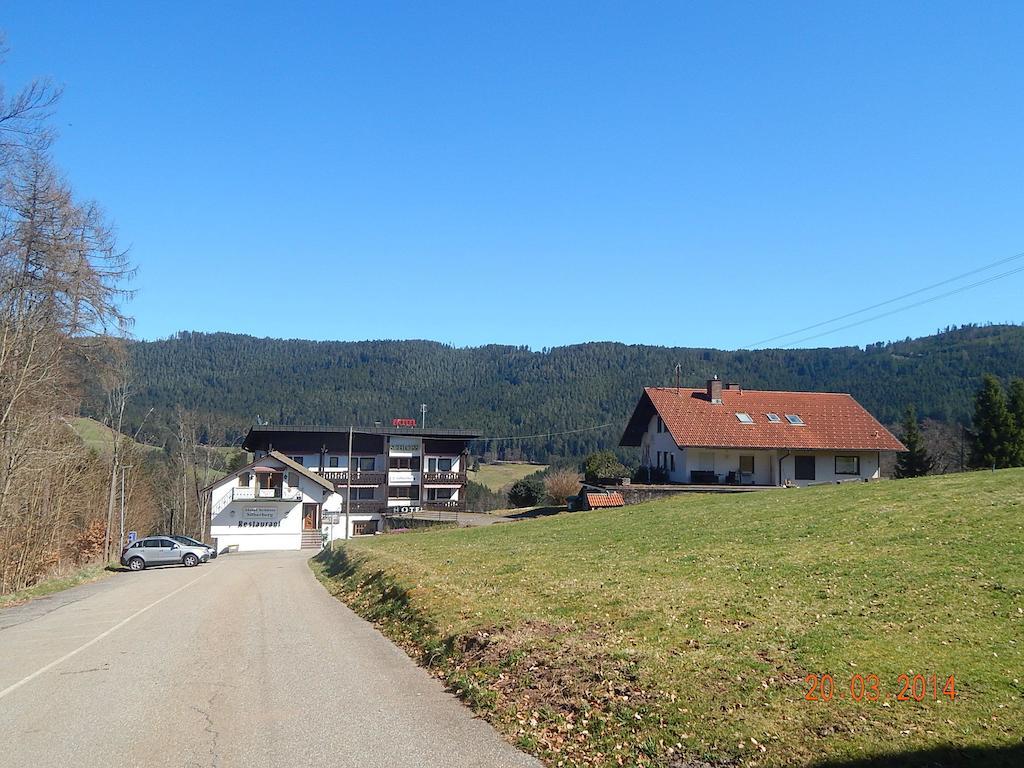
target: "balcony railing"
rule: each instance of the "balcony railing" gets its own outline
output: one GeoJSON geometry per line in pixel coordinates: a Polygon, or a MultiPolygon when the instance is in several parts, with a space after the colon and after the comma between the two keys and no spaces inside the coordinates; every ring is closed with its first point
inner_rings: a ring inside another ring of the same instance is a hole
{"type": "MultiPolygon", "coordinates": [[[[384,501],[372,500],[352,500],[350,504],[349,512],[353,514],[363,514],[380,512],[384,509],[385,505],[384,501]]],[[[342,504],[342,513],[344,513],[344,504],[342,504]]]]}
{"type": "Polygon", "coordinates": [[[428,471],[423,473],[423,480],[424,484],[457,484],[461,485],[466,483],[467,479],[466,473],[455,471],[428,471]]]}
{"type": "Polygon", "coordinates": [[[297,501],[302,499],[302,492],[297,488],[271,488],[233,487],[231,497],[232,501],[239,500],[268,501],[297,501]]]}
{"type": "Polygon", "coordinates": [[[426,501],[422,502],[422,509],[426,511],[434,511],[438,510],[458,512],[467,512],[466,503],[461,500],[453,499],[455,500],[442,500],[426,501]]]}
{"type": "MultiPolygon", "coordinates": [[[[387,473],[380,471],[358,471],[352,472],[352,485],[377,486],[385,484],[387,480],[387,473]]],[[[348,483],[348,477],[349,473],[347,469],[327,469],[321,473],[324,478],[338,485],[343,485],[348,483]]]]}

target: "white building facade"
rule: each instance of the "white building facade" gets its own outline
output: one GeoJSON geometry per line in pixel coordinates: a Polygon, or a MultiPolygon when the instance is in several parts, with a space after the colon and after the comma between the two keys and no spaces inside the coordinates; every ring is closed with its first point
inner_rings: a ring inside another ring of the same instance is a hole
{"type": "Polygon", "coordinates": [[[463,430],[421,430],[411,427],[379,428],[284,427],[252,426],[242,446],[256,455],[253,463],[210,485],[212,517],[211,534],[217,541],[218,550],[294,549],[320,547],[324,542],[382,532],[388,520],[428,515],[453,515],[466,510],[465,493],[469,441],[476,436],[463,430]]]}

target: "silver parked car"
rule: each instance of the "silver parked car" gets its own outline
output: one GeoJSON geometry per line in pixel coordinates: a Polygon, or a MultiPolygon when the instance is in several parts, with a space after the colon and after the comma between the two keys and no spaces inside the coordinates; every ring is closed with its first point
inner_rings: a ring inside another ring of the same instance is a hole
{"type": "Polygon", "coordinates": [[[187,536],[177,535],[173,535],[169,537],[178,543],[185,545],[206,548],[210,554],[210,559],[215,559],[217,556],[216,548],[212,546],[187,536]]]}
{"type": "Polygon", "coordinates": [[[205,545],[191,546],[174,541],[170,536],[149,536],[135,542],[123,551],[121,557],[121,564],[134,571],[140,571],[150,566],[180,564],[191,567],[210,560],[210,551],[205,545]]]}

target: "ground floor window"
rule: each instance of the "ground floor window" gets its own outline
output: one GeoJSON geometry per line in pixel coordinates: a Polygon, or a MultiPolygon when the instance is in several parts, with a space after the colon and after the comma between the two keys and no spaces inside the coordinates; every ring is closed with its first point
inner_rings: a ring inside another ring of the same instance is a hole
{"type": "Polygon", "coordinates": [[[815,480],[815,456],[794,456],[795,466],[795,480],[815,480]]]}
{"type": "Polygon", "coordinates": [[[741,455],[739,458],[739,471],[743,474],[754,474],[754,455],[741,455]]]}
{"type": "Polygon", "coordinates": [[[835,456],[835,474],[852,475],[860,475],[860,456],[835,456]]]}
{"type": "Polygon", "coordinates": [[[352,524],[352,535],[355,536],[371,535],[376,533],[377,527],[376,521],[354,521],[352,524]]]}

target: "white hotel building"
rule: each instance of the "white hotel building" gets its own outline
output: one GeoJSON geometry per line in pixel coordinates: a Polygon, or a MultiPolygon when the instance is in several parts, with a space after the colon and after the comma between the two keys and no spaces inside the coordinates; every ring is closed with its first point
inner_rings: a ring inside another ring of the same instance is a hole
{"type": "Polygon", "coordinates": [[[211,532],[219,551],[235,546],[240,551],[320,547],[323,541],[382,532],[386,519],[431,511],[455,513],[466,510],[464,495],[468,465],[467,445],[478,435],[464,430],[426,430],[413,427],[372,428],[267,426],[251,426],[242,445],[256,457],[252,463],[226,476],[204,489],[211,495],[211,532]]]}

